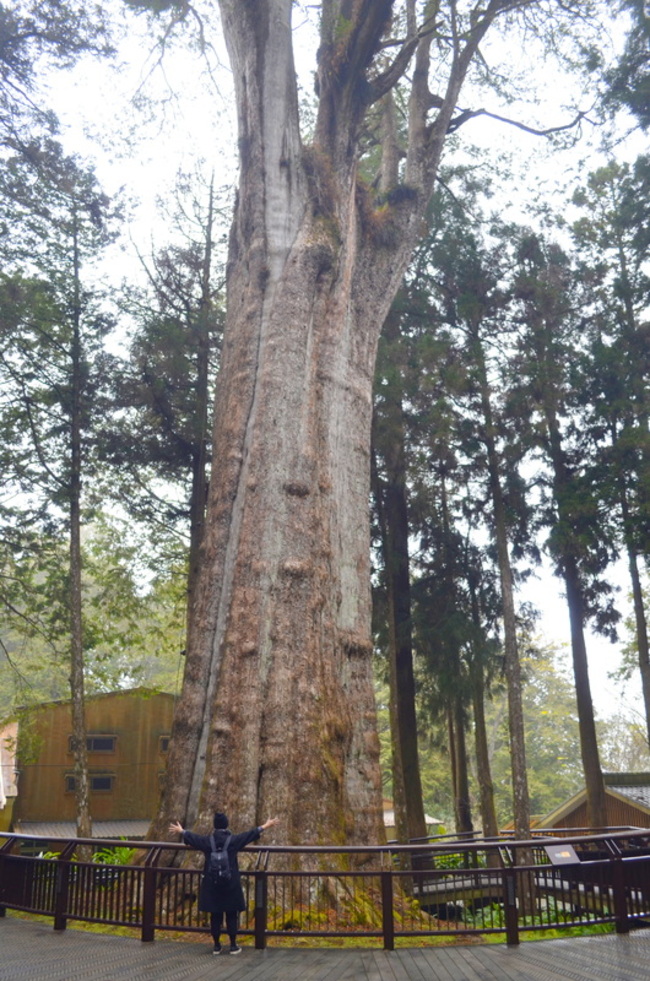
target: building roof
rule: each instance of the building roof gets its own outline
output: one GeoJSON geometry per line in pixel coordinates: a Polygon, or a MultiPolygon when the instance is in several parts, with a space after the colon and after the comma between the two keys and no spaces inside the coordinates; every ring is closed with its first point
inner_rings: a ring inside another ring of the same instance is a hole
{"type": "MultiPolygon", "coordinates": [[[[149,698],[157,696],[163,696],[167,698],[172,698],[176,697],[173,693],[161,691],[161,690],[144,686],[138,686],[134,688],[120,688],[105,692],[100,692],[89,694],[85,694],[84,699],[85,703],[103,699],[112,698],[116,696],[136,696],[144,698],[149,698]]],[[[33,703],[28,705],[18,706],[15,712],[28,712],[40,709],[46,706],[71,704],[71,697],[68,697],[33,703]]]]}
{"type": "MultiPolygon", "coordinates": [[[[624,801],[636,807],[650,816],[650,772],[639,772],[637,773],[603,773],[606,794],[624,801]]],[[[562,804],[536,822],[537,826],[543,828],[551,827],[555,822],[564,818],[584,802],[586,798],[586,788],[583,788],[562,804]]]]}
{"type": "Polygon", "coordinates": [[[613,773],[603,774],[606,790],[610,790],[625,797],[635,804],[650,810],[650,772],[640,772],[638,773],[613,773]]]}
{"type": "MultiPolygon", "coordinates": [[[[93,838],[111,838],[132,840],[144,838],[150,826],[150,820],[115,820],[103,821],[93,821],[93,838]]],[[[70,821],[55,822],[57,821],[39,822],[21,821],[16,823],[14,829],[15,833],[33,835],[50,839],[63,838],[74,838],[77,834],[76,822],[70,821]]]]}

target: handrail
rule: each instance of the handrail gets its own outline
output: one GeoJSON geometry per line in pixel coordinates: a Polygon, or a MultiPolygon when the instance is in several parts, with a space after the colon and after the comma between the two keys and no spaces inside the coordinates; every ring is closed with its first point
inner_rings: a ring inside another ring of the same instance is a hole
{"type": "MultiPolygon", "coordinates": [[[[252,867],[241,872],[248,901],[242,930],[262,949],[269,938],[293,933],[314,937],[378,937],[391,950],[397,938],[463,934],[503,934],[508,944],[517,944],[521,932],[610,923],[620,933],[638,923],[650,921],[650,829],[618,829],[586,835],[551,834],[518,841],[508,836],[470,841],[459,839],[424,843],[368,845],[250,845],[252,867]],[[378,856],[381,860],[346,869],[334,862],[308,860],[312,856],[378,856]],[[554,864],[546,846],[568,844],[575,847],[578,863],[554,864]],[[290,867],[299,854],[306,858],[301,870],[290,867]],[[507,859],[495,864],[491,857],[508,850],[507,859]],[[412,856],[413,863],[398,862],[399,854],[412,856]],[[274,870],[272,857],[288,856],[274,870]]],[[[201,872],[194,868],[159,864],[166,852],[192,852],[184,843],[42,836],[0,831],[0,917],[10,908],[52,916],[57,931],[74,919],[138,928],[142,941],[151,941],[159,930],[207,931],[207,921],[197,908],[201,872]],[[77,845],[99,848],[130,847],[145,853],[131,866],[73,860],[77,845]],[[57,857],[34,855],[35,846],[59,848],[57,857]]]]}
{"type": "MultiPolygon", "coordinates": [[[[404,852],[414,853],[449,850],[454,845],[459,846],[452,850],[479,851],[489,847],[497,848],[506,844],[510,847],[528,848],[549,843],[591,842],[639,837],[646,837],[650,842],[650,829],[630,827],[624,830],[602,831],[592,834],[558,836],[550,833],[526,839],[496,838],[492,837],[469,841],[454,839],[444,843],[404,843],[390,842],[378,845],[288,845],[278,844],[248,845],[246,851],[251,852],[329,854],[399,853],[404,852]]],[[[154,849],[187,851],[191,849],[182,842],[154,841],[139,839],[92,838],[47,836],[38,836],[13,832],[0,831],[0,838],[39,842],[53,842],[74,841],[76,845],[87,845],[105,847],[128,847],[146,850],[154,849]]]]}

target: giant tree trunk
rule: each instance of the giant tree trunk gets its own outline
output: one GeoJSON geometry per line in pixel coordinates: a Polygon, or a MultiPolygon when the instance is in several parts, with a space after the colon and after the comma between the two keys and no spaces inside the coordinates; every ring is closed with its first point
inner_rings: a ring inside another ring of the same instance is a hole
{"type": "Polygon", "coordinates": [[[167,784],[152,837],[163,836],[170,818],[207,825],[213,807],[226,808],[235,824],[249,824],[276,810],[283,815],[282,840],[292,842],[377,842],[384,837],[371,666],[368,499],[372,380],[378,335],[420,230],[420,218],[431,193],[445,136],[464,77],[479,43],[501,6],[492,5],[457,39],[443,98],[433,102],[428,87],[430,31],[419,37],[409,19],[409,36],[387,70],[368,75],[392,9],[390,0],[323,2],[318,70],[319,106],[313,147],[302,148],[298,128],[298,101],[291,46],[291,0],[220,0],[223,25],[233,70],[239,123],[240,186],[231,235],[227,276],[227,316],[215,414],[213,467],[190,649],[170,747],[167,784]],[[418,49],[409,110],[409,144],[400,191],[378,203],[357,175],[359,133],[365,112],[391,89],[418,49]]]}

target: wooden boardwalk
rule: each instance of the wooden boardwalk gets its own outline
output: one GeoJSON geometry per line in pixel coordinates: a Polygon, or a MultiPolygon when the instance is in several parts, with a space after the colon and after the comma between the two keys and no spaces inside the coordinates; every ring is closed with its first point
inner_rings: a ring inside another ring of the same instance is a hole
{"type": "Polygon", "coordinates": [[[57,934],[49,925],[7,916],[0,919],[0,981],[148,981],[347,981],[647,981],[650,977],[650,929],[623,936],[615,935],[527,942],[514,949],[501,945],[478,945],[399,949],[395,951],[335,949],[269,949],[261,952],[247,947],[239,956],[213,956],[209,944],[176,942],[162,938],[148,945],[137,940],[70,929],[57,934]]]}

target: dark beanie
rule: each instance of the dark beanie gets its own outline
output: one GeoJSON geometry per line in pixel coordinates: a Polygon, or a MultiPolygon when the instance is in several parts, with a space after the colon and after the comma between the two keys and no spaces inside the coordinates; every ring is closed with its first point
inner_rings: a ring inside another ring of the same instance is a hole
{"type": "Polygon", "coordinates": [[[214,813],[213,825],[215,830],[226,829],[228,826],[228,819],[225,813],[219,812],[214,813]]]}

